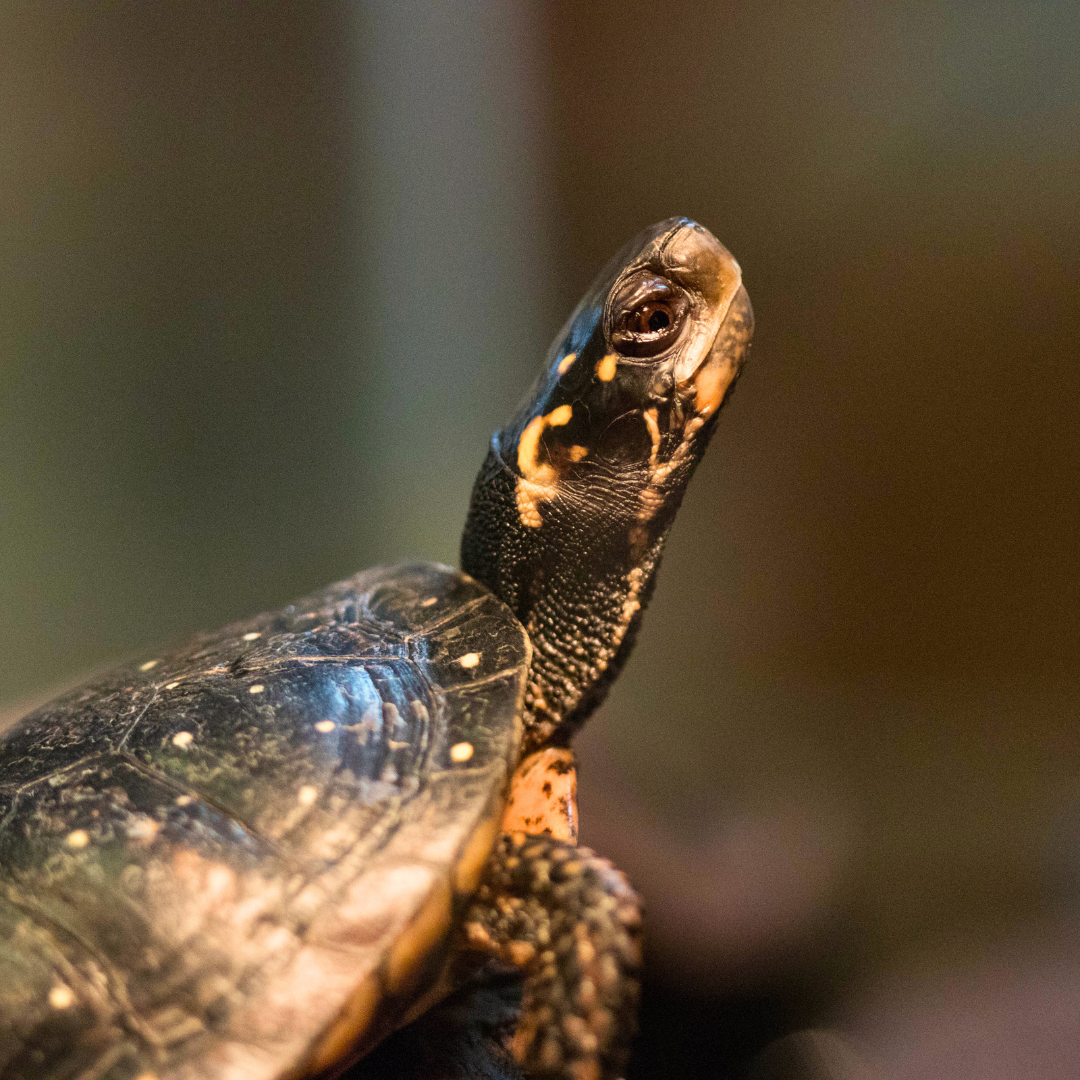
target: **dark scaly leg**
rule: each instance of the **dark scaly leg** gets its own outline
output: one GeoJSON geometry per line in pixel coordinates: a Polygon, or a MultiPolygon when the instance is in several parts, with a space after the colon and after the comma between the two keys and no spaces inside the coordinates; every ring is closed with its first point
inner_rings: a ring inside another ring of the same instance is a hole
{"type": "Polygon", "coordinates": [[[620,872],[591,851],[551,837],[516,832],[501,835],[465,924],[468,947],[489,953],[524,970],[526,977],[521,1017],[511,1048],[530,1078],[541,1080],[616,1080],[624,1068],[635,1029],[640,959],[640,902],[620,872]]]}

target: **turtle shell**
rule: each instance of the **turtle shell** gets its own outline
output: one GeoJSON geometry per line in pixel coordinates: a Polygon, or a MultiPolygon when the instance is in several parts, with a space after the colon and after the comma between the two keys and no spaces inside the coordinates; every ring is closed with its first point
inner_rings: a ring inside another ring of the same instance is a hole
{"type": "Polygon", "coordinates": [[[531,651],[527,635],[508,608],[479,583],[445,566],[413,565],[370,570],[289,607],[202,637],[180,652],[145,659],[80,688],[20,720],[0,742],[0,1075],[6,1080],[227,1080],[312,1075],[392,1028],[435,982],[445,963],[453,926],[476,886],[494,842],[521,738],[520,711],[531,651]]]}

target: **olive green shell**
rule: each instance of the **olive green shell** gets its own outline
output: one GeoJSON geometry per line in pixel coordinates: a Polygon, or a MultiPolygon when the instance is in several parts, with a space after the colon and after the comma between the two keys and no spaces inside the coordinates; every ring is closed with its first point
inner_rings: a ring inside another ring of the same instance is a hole
{"type": "Polygon", "coordinates": [[[519,716],[530,655],[528,637],[507,607],[474,580],[443,566],[415,565],[370,570],[286,609],[232,625],[168,656],[149,657],[72,692],[20,721],[0,742],[0,1079],[5,1080],[259,1080],[305,1074],[359,1036],[368,1042],[397,1023],[438,977],[459,917],[494,842],[521,736],[519,716]]]}

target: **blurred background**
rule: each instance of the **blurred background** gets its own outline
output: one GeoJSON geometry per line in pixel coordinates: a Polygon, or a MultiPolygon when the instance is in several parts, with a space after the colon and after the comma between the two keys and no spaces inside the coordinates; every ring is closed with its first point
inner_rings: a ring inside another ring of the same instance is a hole
{"type": "Polygon", "coordinates": [[[607,256],[646,223],[681,212],[707,224],[740,260],[759,323],[752,358],[678,520],[635,658],[580,742],[583,839],[624,866],[646,895],[652,929],[642,1035],[629,1077],[1073,1078],[1080,1055],[1080,577],[1077,572],[1080,456],[1080,6],[1068,2],[644,3],[341,2],[105,4],[44,0],[0,5],[0,699],[9,714],[99,664],[271,606],[376,562],[414,556],[454,562],[470,486],[492,429],[508,416],[565,316],[607,256]]]}

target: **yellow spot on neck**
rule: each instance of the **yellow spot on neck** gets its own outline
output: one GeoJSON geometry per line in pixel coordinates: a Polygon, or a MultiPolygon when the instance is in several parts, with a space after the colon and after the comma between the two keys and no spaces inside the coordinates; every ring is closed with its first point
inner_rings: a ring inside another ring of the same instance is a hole
{"type": "Polygon", "coordinates": [[[538,462],[540,440],[546,428],[566,425],[573,416],[572,406],[565,403],[546,415],[536,416],[527,424],[520,437],[518,447],[518,466],[522,475],[517,484],[516,497],[521,523],[527,527],[538,528],[542,522],[539,511],[539,502],[552,500],[558,494],[558,474],[551,464],[538,462]]]}
{"type": "Polygon", "coordinates": [[[460,657],[458,663],[464,668],[471,668],[476,667],[479,663],[481,658],[479,653],[471,652],[460,657]]]}
{"type": "Polygon", "coordinates": [[[569,455],[571,461],[576,463],[584,459],[588,455],[588,450],[586,447],[579,445],[574,445],[570,447],[569,455]]]}
{"type": "Polygon", "coordinates": [[[568,353],[560,362],[557,369],[559,375],[565,374],[573,364],[577,357],[577,353],[568,353]]]}
{"type": "Polygon", "coordinates": [[[74,993],[67,985],[58,985],[51,989],[48,996],[49,1003],[54,1009],[61,1010],[66,1009],[74,1003],[75,997],[74,993]]]}
{"type": "Polygon", "coordinates": [[[68,834],[66,841],[67,846],[77,849],[82,848],[87,846],[89,842],[89,835],[85,830],[79,829],[68,834]]]}
{"type": "Polygon", "coordinates": [[[607,382],[612,380],[616,372],[618,355],[610,352],[602,358],[597,364],[595,369],[597,377],[602,381],[607,382]]]}

